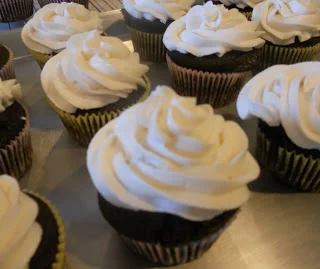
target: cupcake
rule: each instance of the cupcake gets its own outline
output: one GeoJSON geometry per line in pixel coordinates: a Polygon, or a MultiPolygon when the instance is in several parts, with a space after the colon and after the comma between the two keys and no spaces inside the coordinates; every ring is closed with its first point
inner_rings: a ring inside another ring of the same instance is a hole
{"type": "Polygon", "coordinates": [[[1,44],[0,45],[0,79],[5,80],[14,79],[15,77],[13,58],[13,52],[7,47],[1,44]]]}
{"type": "Polygon", "coordinates": [[[83,5],[87,8],[88,8],[89,0],[37,0],[41,8],[45,6],[46,5],[53,3],[70,2],[71,2],[83,5]]]}
{"type": "Polygon", "coordinates": [[[30,21],[23,27],[21,35],[24,43],[39,64],[42,69],[45,63],[52,57],[66,48],[66,43],[70,37],[76,34],[86,32],[97,29],[102,33],[102,22],[98,12],[87,10],[83,5],[72,3],[63,3],[59,4],[51,4],[47,5],[38,11],[30,21]]]}
{"type": "Polygon", "coordinates": [[[70,134],[82,145],[87,146],[97,131],[109,121],[118,116],[126,109],[131,106],[146,99],[150,93],[150,83],[148,79],[145,75],[148,70],[147,66],[141,64],[137,53],[132,53],[123,43],[119,38],[102,36],[95,30],[90,32],[76,35],[70,38],[67,44],[67,49],[50,59],[45,66],[41,74],[41,80],[43,88],[46,94],[50,105],[59,116],[70,134]]]}
{"type": "Polygon", "coordinates": [[[32,148],[30,134],[30,126],[28,113],[24,107],[17,101],[15,101],[21,97],[21,89],[16,80],[10,80],[2,81],[0,80],[0,174],[8,174],[17,178],[20,179],[30,167],[32,162],[32,148]]]}
{"type": "Polygon", "coordinates": [[[33,0],[0,0],[0,23],[7,23],[26,20],[26,19],[30,18],[33,14],[33,0]]]}
{"type": "Polygon", "coordinates": [[[168,50],[167,55],[167,61],[171,75],[172,83],[173,88],[181,95],[188,96],[196,96],[199,104],[208,103],[217,108],[225,106],[235,101],[243,83],[258,61],[260,54],[260,47],[264,44],[264,40],[260,38],[263,32],[255,30],[258,26],[258,22],[254,22],[248,21],[246,17],[236,9],[227,10],[223,5],[213,5],[211,1],[202,6],[196,6],[190,9],[187,15],[177,20],[171,24],[165,32],[163,42],[168,50]]]}
{"type": "Polygon", "coordinates": [[[93,182],[98,192],[100,209],[104,217],[119,234],[129,248],[136,253],[143,256],[152,262],[168,266],[189,262],[199,257],[210,248],[213,243],[234,219],[240,208],[249,198],[247,183],[257,178],[259,174],[259,166],[248,151],[248,138],[236,122],[226,121],[222,116],[214,114],[211,105],[196,105],[196,99],[191,97],[181,97],[170,88],[160,85],[146,101],[129,108],[118,118],[110,122],[97,133],[90,144],[87,155],[87,166],[93,182]]]}
{"type": "Polygon", "coordinates": [[[319,43],[320,41],[320,5],[313,1],[283,0],[266,0],[256,5],[253,10],[252,21],[256,21],[260,22],[259,29],[265,32],[263,38],[267,41],[262,50],[262,55],[257,71],[261,71],[273,65],[280,64],[292,64],[312,60],[320,49],[319,43]]]}
{"type": "Polygon", "coordinates": [[[237,107],[239,115],[242,119],[247,119],[254,116],[258,118],[257,135],[257,157],[264,168],[272,172],[275,178],[289,185],[304,191],[315,192],[320,192],[320,116],[319,112],[320,102],[319,96],[320,90],[320,62],[306,62],[293,65],[278,65],[271,67],[260,73],[248,82],[242,90],[237,101],[237,107]]]}
{"type": "Polygon", "coordinates": [[[123,0],[124,7],[122,10],[124,18],[130,32],[135,52],[138,52],[143,60],[154,62],[164,62],[165,60],[166,50],[162,42],[164,33],[169,25],[175,20],[186,14],[194,3],[194,0],[178,0],[174,1],[170,0],[164,0],[160,1],[154,0],[143,1],[133,0],[123,0]]]}
{"type": "Polygon", "coordinates": [[[0,253],[0,268],[5,269],[18,269],[22,268],[37,269],[63,269],[65,256],[65,238],[64,229],[61,218],[52,204],[46,199],[37,194],[27,191],[20,191],[17,181],[13,178],[3,174],[0,178],[0,224],[1,230],[0,253]]]}

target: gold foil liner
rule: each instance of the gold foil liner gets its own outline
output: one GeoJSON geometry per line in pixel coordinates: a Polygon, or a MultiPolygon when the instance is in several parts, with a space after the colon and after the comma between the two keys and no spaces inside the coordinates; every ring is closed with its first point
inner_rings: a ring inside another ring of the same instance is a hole
{"type": "Polygon", "coordinates": [[[290,47],[279,46],[271,44],[265,44],[261,49],[261,58],[259,68],[259,72],[271,66],[279,64],[293,64],[301,62],[310,61],[316,56],[320,48],[320,46],[318,45],[307,47],[294,48],[290,47]]]}
{"type": "Polygon", "coordinates": [[[33,0],[1,0],[0,3],[0,23],[8,23],[12,22],[21,21],[31,17],[33,13],[33,0]]]}
{"type": "Polygon", "coordinates": [[[248,72],[222,73],[205,72],[186,68],[178,65],[172,61],[170,57],[167,54],[167,62],[171,76],[172,86],[179,95],[196,97],[198,104],[203,104],[207,103],[212,105],[213,108],[219,108],[227,105],[236,100],[241,89],[241,88],[248,76],[248,72]]]}
{"type": "Polygon", "coordinates": [[[145,92],[138,101],[129,105],[124,107],[120,107],[116,110],[112,111],[106,111],[103,113],[87,113],[84,115],[74,115],[66,112],[62,110],[57,107],[47,98],[48,103],[59,116],[64,125],[72,137],[76,141],[81,145],[87,147],[96,133],[105,125],[110,121],[118,117],[123,111],[137,103],[143,102],[150,95],[151,87],[149,79],[145,76],[144,78],[147,84],[145,92]]]}
{"type": "Polygon", "coordinates": [[[56,55],[56,53],[49,54],[45,54],[32,50],[28,48],[28,49],[34,58],[35,58],[39,65],[42,70],[44,66],[48,60],[52,58],[52,57],[56,55]]]}
{"type": "Polygon", "coordinates": [[[149,33],[137,30],[133,28],[129,27],[128,27],[132,40],[134,48],[135,51],[138,52],[141,58],[142,59],[146,61],[157,62],[163,62],[165,61],[166,53],[166,49],[163,43],[163,34],[149,33]]]}
{"type": "Polygon", "coordinates": [[[289,151],[288,149],[281,147],[269,140],[262,130],[258,126],[257,131],[257,145],[256,152],[258,160],[264,168],[270,171],[274,174],[276,179],[292,187],[294,187],[303,191],[320,193],[320,159],[312,156],[306,156],[303,154],[298,154],[294,151],[289,151]]]}
{"type": "Polygon", "coordinates": [[[156,264],[160,264],[166,266],[173,266],[190,262],[201,257],[205,252],[207,252],[212,245],[229,226],[235,220],[237,213],[226,222],[222,224],[219,230],[212,234],[199,240],[190,242],[189,243],[171,247],[162,246],[161,244],[150,243],[141,241],[138,241],[123,235],[120,235],[127,247],[133,252],[138,255],[143,257],[152,262],[156,264]]]}
{"type": "Polygon", "coordinates": [[[31,195],[31,197],[34,196],[41,200],[41,201],[47,205],[54,217],[58,227],[58,241],[57,252],[55,256],[55,260],[51,268],[54,269],[62,269],[66,268],[66,261],[65,263],[66,257],[66,253],[65,255],[66,247],[66,236],[64,227],[62,219],[59,213],[53,204],[48,200],[44,197],[38,194],[28,190],[23,190],[23,192],[24,192],[31,195]]]}
{"type": "Polygon", "coordinates": [[[8,60],[5,64],[0,70],[0,78],[3,80],[15,79],[16,77],[14,69],[14,58],[12,50],[7,47],[3,45],[2,46],[9,51],[9,56],[8,60]]]}
{"type": "Polygon", "coordinates": [[[31,142],[30,129],[30,121],[28,112],[25,109],[26,117],[25,125],[24,127],[17,137],[14,138],[10,143],[0,150],[0,174],[7,174],[18,179],[20,179],[31,166],[32,162],[32,157],[33,151],[31,142]]]}

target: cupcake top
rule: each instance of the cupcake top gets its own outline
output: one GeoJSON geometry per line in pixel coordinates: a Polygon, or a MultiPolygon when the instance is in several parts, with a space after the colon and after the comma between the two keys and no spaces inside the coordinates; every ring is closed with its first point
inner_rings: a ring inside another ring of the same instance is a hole
{"type": "Polygon", "coordinates": [[[224,211],[237,208],[247,201],[249,194],[247,183],[257,178],[259,174],[259,167],[257,163],[248,151],[248,139],[245,133],[235,122],[225,121],[222,116],[214,114],[210,105],[196,105],[196,99],[191,97],[182,97],[178,95],[170,88],[160,85],[145,102],[136,105],[123,112],[120,117],[110,122],[97,133],[90,144],[87,155],[87,165],[94,184],[101,195],[108,201],[116,206],[133,210],[143,210],[151,212],[170,213],[194,221],[208,220],[220,214],[224,211]]]}
{"type": "Polygon", "coordinates": [[[144,18],[147,20],[152,21],[158,19],[165,24],[169,20],[175,20],[186,14],[193,4],[195,0],[123,0],[124,7],[129,14],[134,17],[139,19],[144,18]]]}
{"type": "Polygon", "coordinates": [[[27,47],[35,51],[46,54],[57,53],[64,49],[69,38],[73,35],[97,29],[102,32],[102,23],[98,12],[88,10],[82,5],[74,3],[66,3],[64,2],[59,4],[55,3],[47,5],[40,9],[28,23],[24,27],[22,31],[22,37],[23,41],[27,47]]]}
{"type": "Polygon", "coordinates": [[[2,81],[0,77],[0,112],[6,111],[5,110],[6,108],[13,104],[15,100],[20,99],[22,94],[21,91],[21,86],[17,82],[15,79],[3,81],[2,81]]]}
{"type": "Polygon", "coordinates": [[[248,21],[246,17],[236,9],[229,10],[222,5],[214,5],[211,1],[202,6],[195,6],[183,17],[170,24],[164,35],[163,41],[168,50],[172,51],[175,50],[185,54],[189,53],[197,57],[201,57],[215,54],[220,57],[226,53],[233,50],[240,51],[250,51],[254,48],[260,47],[264,44],[264,40],[260,36],[264,33],[256,30],[259,23],[248,21]]]}
{"type": "Polygon", "coordinates": [[[254,116],[259,118],[272,127],[282,125],[287,135],[293,143],[302,148],[307,149],[320,149],[320,62],[306,62],[293,65],[277,65],[269,68],[257,75],[246,84],[239,95],[237,102],[237,107],[239,115],[242,119],[247,119],[254,116]]]}
{"type": "Polygon", "coordinates": [[[103,107],[111,103],[117,102],[121,98],[125,98],[132,92],[138,88],[138,85],[145,86],[144,76],[148,70],[147,66],[141,64],[137,53],[132,53],[123,43],[120,39],[113,37],[101,36],[97,30],[91,32],[75,35],[70,38],[67,44],[67,49],[50,59],[46,64],[41,74],[41,80],[43,88],[49,99],[60,109],[69,113],[73,113],[78,109],[83,109],[85,110],[103,107]]]}
{"type": "Polygon", "coordinates": [[[19,190],[19,185],[15,179],[6,175],[0,176],[0,238],[0,268],[10,269],[27,268],[31,259],[35,253],[40,243],[42,236],[42,227],[35,221],[38,214],[38,206],[36,202],[28,196],[19,190]]]}
{"type": "Polygon", "coordinates": [[[265,31],[263,38],[268,41],[276,45],[286,45],[295,43],[297,37],[301,43],[310,39],[310,38],[320,36],[320,5],[316,1],[300,0],[266,0],[254,7],[252,17],[252,21],[259,21],[260,23],[259,29],[265,31]]]}
{"type": "Polygon", "coordinates": [[[253,8],[255,5],[265,0],[218,0],[226,6],[230,6],[234,5],[241,9],[243,9],[249,7],[253,8]]]}

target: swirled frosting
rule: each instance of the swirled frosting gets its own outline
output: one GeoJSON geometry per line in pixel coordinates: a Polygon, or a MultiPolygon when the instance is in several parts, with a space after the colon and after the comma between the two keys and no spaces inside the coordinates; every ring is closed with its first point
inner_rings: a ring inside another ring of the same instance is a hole
{"type": "Polygon", "coordinates": [[[197,106],[195,98],[178,96],[171,88],[159,86],[146,101],[127,110],[117,119],[108,124],[97,133],[89,147],[87,157],[87,165],[94,184],[101,195],[107,200],[116,206],[135,210],[170,213],[190,220],[199,221],[211,219],[224,211],[237,208],[247,201],[249,194],[246,184],[259,176],[259,166],[248,151],[248,140],[246,134],[235,122],[225,121],[223,117],[214,114],[210,105],[201,105],[197,106]]]}
{"type": "Polygon", "coordinates": [[[267,0],[256,5],[253,10],[252,21],[259,21],[260,23],[259,29],[265,31],[263,38],[276,45],[286,45],[295,43],[296,36],[301,43],[308,40],[312,37],[320,36],[320,5],[316,1],[298,0],[267,0]]]}
{"type": "Polygon", "coordinates": [[[306,62],[293,65],[279,65],[271,67],[258,74],[245,85],[240,94],[237,101],[237,107],[239,115],[242,119],[247,119],[254,116],[259,118],[272,127],[282,125],[287,135],[293,143],[302,148],[309,149],[320,149],[320,62],[306,62]]]}
{"type": "Polygon", "coordinates": [[[36,202],[20,191],[17,181],[14,178],[4,175],[0,177],[0,258],[0,268],[5,269],[22,269],[29,268],[29,263],[32,257],[35,253],[40,243],[42,236],[42,227],[35,221],[38,214],[38,206],[36,202]]]}
{"type": "Polygon", "coordinates": [[[170,24],[164,35],[163,41],[168,50],[172,51],[176,50],[182,53],[189,53],[195,56],[199,57],[216,54],[220,57],[226,53],[233,50],[242,51],[250,51],[254,48],[260,47],[264,44],[264,40],[260,37],[263,32],[256,30],[259,23],[248,21],[246,17],[236,9],[229,10],[222,5],[214,5],[211,1],[202,6],[195,6],[183,17],[170,24]]]}
{"type": "Polygon", "coordinates": [[[41,80],[43,88],[49,99],[59,108],[69,113],[73,113],[78,109],[90,109],[99,108],[115,102],[122,98],[126,98],[130,93],[138,88],[138,85],[146,86],[143,77],[148,70],[147,66],[140,64],[139,55],[130,51],[119,38],[102,36],[95,30],[90,32],[76,35],[70,38],[67,44],[67,49],[50,59],[46,64],[41,74],[41,80]]]}
{"type": "Polygon", "coordinates": [[[88,10],[82,5],[74,3],[66,3],[64,2],[59,4],[55,3],[47,5],[40,9],[28,23],[24,27],[22,31],[22,39],[27,47],[35,51],[46,54],[57,53],[64,49],[69,38],[76,34],[90,31],[96,29],[102,32],[102,23],[98,12],[88,10]]]}
{"type": "Polygon", "coordinates": [[[238,8],[243,9],[247,7],[251,7],[252,8],[257,4],[265,0],[218,0],[226,6],[229,6],[236,5],[238,8]]]}
{"type": "Polygon", "coordinates": [[[124,7],[128,13],[132,16],[136,18],[144,18],[147,20],[152,21],[158,19],[165,24],[169,20],[175,20],[186,14],[193,4],[195,0],[123,0],[124,7]]]}
{"type": "Polygon", "coordinates": [[[2,81],[0,77],[0,112],[2,112],[8,107],[16,100],[21,98],[22,93],[21,92],[21,86],[17,82],[15,79],[3,81],[2,81]]]}

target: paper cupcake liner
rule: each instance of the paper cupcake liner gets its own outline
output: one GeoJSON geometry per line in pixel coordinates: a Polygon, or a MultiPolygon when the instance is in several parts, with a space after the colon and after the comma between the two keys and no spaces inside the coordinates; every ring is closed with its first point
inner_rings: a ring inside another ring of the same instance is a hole
{"type": "Polygon", "coordinates": [[[142,59],[146,61],[157,62],[164,62],[165,60],[166,53],[166,49],[163,43],[163,34],[151,33],[149,33],[137,30],[130,27],[128,27],[132,40],[134,48],[135,51],[138,52],[141,58],[142,59]]]}
{"type": "Polygon", "coordinates": [[[0,23],[6,23],[20,21],[24,20],[31,17],[33,14],[33,0],[0,0],[0,23]]]}
{"type": "Polygon", "coordinates": [[[41,69],[43,69],[44,66],[48,60],[52,58],[52,57],[56,55],[56,53],[49,54],[45,54],[32,50],[28,48],[29,51],[36,60],[38,63],[41,69]]]}
{"type": "Polygon", "coordinates": [[[306,156],[303,154],[298,154],[294,151],[290,151],[287,149],[279,146],[268,139],[268,138],[260,128],[257,128],[257,146],[256,150],[257,158],[263,167],[273,173],[276,179],[287,184],[288,185],[304,191],[313,192],[320,192],[320,159],[310,156],[306,156]]]}
{"type": "Polygon", "coordinates": [[[205,72],[186,68],[178,65],[172,61],[167,54],[167,62],[171,76],[172,86],[179,95],[196,97],[198,104],[203,104],[207,103],[212,105],[215,108],[219,108],[227,105],[236,100],[243,84],[248,76],[248,72],[222,73],[205,72]]]}
{"type": "Polygon", "coordinates": [[[261,50],[261,59],[259,69],[261,71],[271,66],[279,64],[293,64],[301,62],[310,61],[314,58],[319,50],[318,45],[307,47],[294,48],[292,47],[286,47],[269,44],[265,44],[261,50]]]}
{"type": "Polygon", "coordinates": [[[24,193],[28,194],[32,197],[33,196],[37,198],[43,202],[50,210],[52,214],[53,215],[58,227],[58,241],[57,252],[55,256],[55,260],[51,268],[54,269],[62,269],[66,268],[66,253],[65,255],[66,247],[66,238],[65,231],[62,219],[59,213],[53,204],[48,200],[44,197],[38,194],[28,190],[23,190],[24,193]]]}
{"type": "Polygon", "coordinates": [[[26,110],[26,122],[24,127],[17,137],[10,142],[11,143],[0,150],[0,174],[7,174],[16,178],[20,179],[31,166],[32,162],[32,156],[33,152],[32,148],[30,132],[30,123],[29,116],[26,110]]]}
{"type": "Polygon", "coordinates": [[[72,2],[84,5],[87,9],[88,8],[89,2],[89,0],[38,0],[38,2],[41,8],[46,5],[48,4],[55,3],[68,2],[72,2]]]}
{"type": "Polygon", "coordinates": [[[59,116],[65,127],[71,136],[81,145],[87,147],[91,141],[94,135],[105,125],[110,121],[118,117],[123,111],[132,106],[145,100],[150,94],[151,87],[150,82],[145,76],[145,81],[147,82],[147,86],[143,95],[135,102],[129,105],[124,107],[120,107],[116,110],[112,111],[105,111],[105,113],[87,113],[84,115],[74,115],[66,112],[58,108],[48,99],[47,100],[49,104],[53,109],[59,116]]]}
{"type": "Polygon", "coordinates": [[[9,52],[9,56],[8,60],[4,66],[0,69],[0,78],[3,80],[15,79],[16,77],[14,69],[14,62],[13,60],[14,58],[12,50],[7,47],[3,45],[1,46],[5,47],[8,51],[9,52]]]}
{"type": "Polygon", "coordinates": [[[193,241],[189,243],[177,246],[169,247],[163,246],[160,244],[151,243],[140,241],[127,237],[123,235],[120,235],[127,247],[133,252],[138,255],[142,256],[153,263],[168,266],[172,266],[187,263],[199,258],[207,251],[220,236],[230,225],[234,221],[236,217],[237,213],[235,215],[222,225],[219,230],[212,234],[199,240],[193,241]]]}

